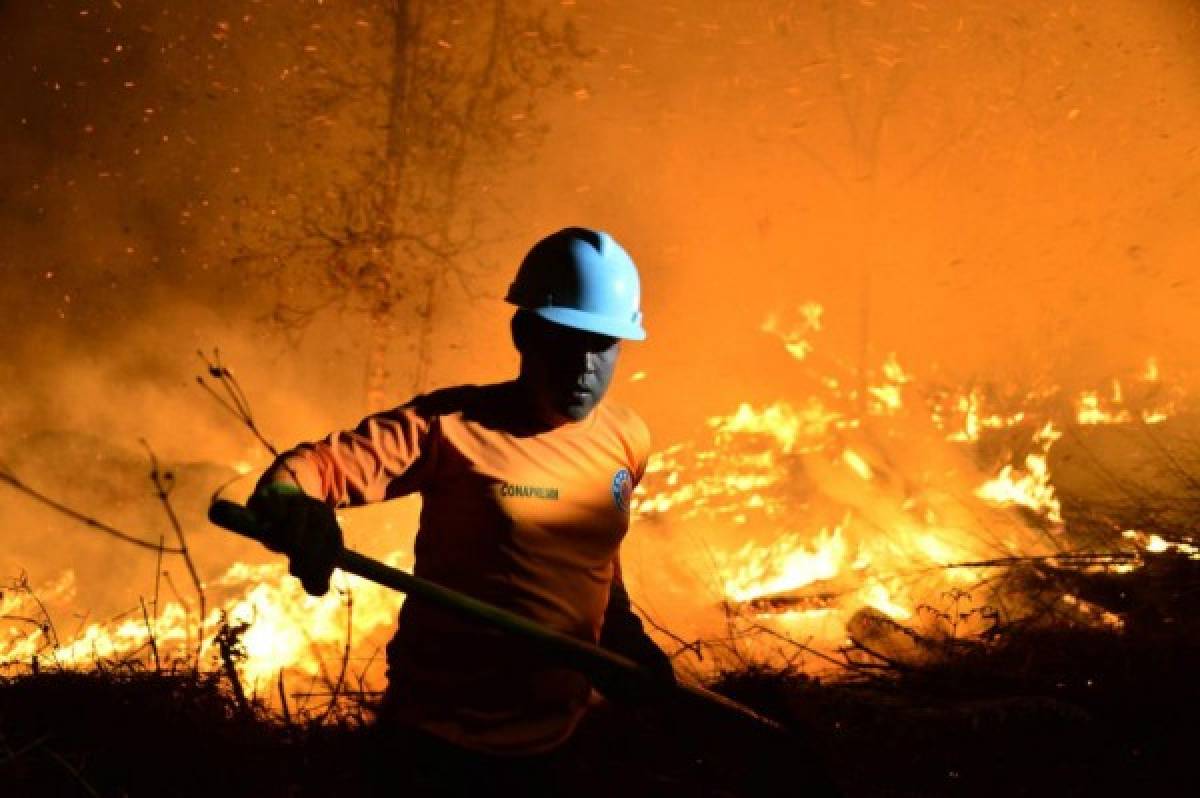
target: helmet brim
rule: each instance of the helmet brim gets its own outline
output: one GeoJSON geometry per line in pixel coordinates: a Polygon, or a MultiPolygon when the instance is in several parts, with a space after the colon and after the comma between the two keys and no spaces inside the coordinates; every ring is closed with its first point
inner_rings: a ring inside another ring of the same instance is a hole
{"type": "Polygon", "coordinates": [[[645,340],[648,334],[638,321],[623,322],[607,316],[576,309],[556,306],[529,309],[529,311],[550,322],[575,329],[626,340],[641,341],[645,340]]]}

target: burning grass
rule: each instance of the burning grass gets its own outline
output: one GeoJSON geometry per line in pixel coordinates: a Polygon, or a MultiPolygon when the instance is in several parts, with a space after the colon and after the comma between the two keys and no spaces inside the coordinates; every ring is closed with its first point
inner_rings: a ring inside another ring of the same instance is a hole
{"type": "MultiPolygon", "coordinates": [[[[1119,575],[1071,575],[1071,588],[1099,602],[1116,599],[1126,621],[1120,628],[1078,622],[1063,616],[1021,621],[986,641],[956,644],[925,640],[938,653],[915,664],[875,659],[875,667],[846,670],[836,679],[820,680],[795,669],[747,665],[722,672],[712,685],[718,690],[784,722],[797,733],[794,740],[770,740],[730,729],[724,720],[663,706],[608,707],[585,724],[562,771],[577,795],[692,796],[802,795],[813,777],[803,761],[812,754],[848,796],[1182,795],[1193,778],[1194,714],[1200,707],[1200,562],[1181,552],[1152,555],[1143,568],[1119,575]]],[[[346,694],[337,711],[286,718],[254,699],[238,701],[225,672],[181,668],[157,671],[126,665],[99,664],[87,670],[45,669],[0,680],[0,773],[8,795],[305,795],[367,794],[378,785],[379,741],[369,722],[370,696],[346,694]]],[[[403,750],[390,752],[387,787],[396,794],[421,795],[409,778],[403,750]]],[[[1064,576],[1051,568],[1028,579],[1058,580],[1064,576]]],[[[911,634],[893,621],[892,634],[911,634]]]]}
{"type": "Polygon", "coordinates": [[[1097,582],[1095,592],[1120,597],[1130,611],[1122,630],[1077,623],[1021,623],[987,644],[956,647],[913,667],[894,664],[825,684],[799,673],[745,669],[724,674],[716,686],[736,698],[804,728],[816,730],[821,754],[847,794],[869,796],[1010,795],[1190,795],[1196,742],[1193,723],[1200,701],[1196,672],[1200,667],[1199,568],[1195,560],[1175,554],[1149,565],[1148,569],[1097,582]]]}
{"type": "MultiPolygon", "coordinates": [[[[848,794],[861,796],[1171,794],[1188,776],[1194,738],[1184,722],[1199,708],[1195,675],[1200,669],[1200,529],[1193,518],[1200,466],[1195,413],[1177,388],[1165,386],[1157,364],[1101,390],[975,386],[950,390],[917,380],[892,357],[865,376],[818,356],[809,338],[820,328],[819,307],[806,306],[793,333],[776,319],[766,326],[797,360],[811,387],[804,401],[742,407],[708,420],[708,436],[664,448],[652,461],[636,498],[626,574],[678,669],[792,726],[797,739],[769,741],[735,732],[716,717],[684,717],[668,706],[609,708],[591,718],[563,767],[576,795],[737,796],[802,793],[812,780],[804,759],[811,753],[848,794]],[[639,562],[652,564],[650,577],[637,584],[639,562]]],[[[0,594],[0,613],[11,626],[0,648],[0,775],[29,794],[323,795],[369,791],[380,748],[369,719],[382,674],[379,648],[394,624],[397,596],[345,579],[324,599],[305,597],[279,564],[234,563],[186,602],[170,583],[116,622],[95,623],[61,640],[46,605],[25,581],[0,594]]],[[[225,368],[210,364],[208,373],[226,388],[229,408],[262,441],[246,402],[225,368]]],[[[172,519],[178,546],[153,549],[192,562],[156,462],[155,493],[172,519]]],[[[415,795],[402,752],[389,751],[389,790],[415,795]]],[[[65,576],[40,590],[48,602],[73,600],[73,583],[65,576]]],[[[44,503],[10,474],[0,476],[44,503]]],[[[87,518],[101,532],[125,534],[87,518]]]]}

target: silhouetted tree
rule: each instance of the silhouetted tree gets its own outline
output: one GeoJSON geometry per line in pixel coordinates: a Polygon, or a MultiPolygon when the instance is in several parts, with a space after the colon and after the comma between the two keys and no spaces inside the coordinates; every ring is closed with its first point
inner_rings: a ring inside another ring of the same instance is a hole
{"type": "Polygon", "coordinates": [[[323,152],[280,181],[278,206],[245,209],[237,224],[242,249],[235,260],[257,273],[277,280],[278,297],[269,318],[286,332],[299,333],[320,311],[349,311],[365,319],[370,333],[364,388],[368,409],[377,409],[387,401],[389,346],[404,331],[414,348],[409,379],[413,390],[424,385],[431,359],[431,337],[439,289],[456,280],[470,296],[473,292],[472,257],[487,241],[485,216],[504,211],[489,200],[490,187],[504,172],[535,149],[546,128],[535,121],[537,94],[561,81],[571,60],[581,55],[570,22],[553,22],[549,13],[524,0],[364,0],[351,8],[303,7],[291,35],[307,58],[295,76],[302,84],[285,104],[283,117],[300,138],[311,138],[313,126],[328,133],[323,152]]]}

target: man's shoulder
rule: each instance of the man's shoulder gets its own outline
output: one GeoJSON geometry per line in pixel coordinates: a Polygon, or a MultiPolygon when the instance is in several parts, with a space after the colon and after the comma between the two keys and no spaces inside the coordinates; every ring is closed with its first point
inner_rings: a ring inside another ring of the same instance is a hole
{"type": "Polygon", "coordinates": [[[623,429],[640,430],[648,430],[647,425],[639,414],[630,406],[607,400],[598,405],[598,409],[603,417],[607,417],[609,422],[623,429]]]}
{"type": "Polygon", "coordinates": [[[415,396],[402,406],[426,417],[433,417],[468,413],[480,407],[494,402],[500,394],[501,384],[487,385],[465,384],[440,388],[427,393],[415,396]]]}
{"type": "Polygon", "coordinates": [[[469,384],[445,387],[414,397],[398,409],[410,412],[430,421],[438,418],[455,417],[472,421],[485,421],[493,416],[502,415],[504,409],[511,404],[511,383],[496,383],[483,385],[469,384]]]}
{"type": "Polygon", "coordinates": [[[602,423],[616,431],[619,437],[626,441],[639,457],[645,457],[650,447],[650,433],[647,424],[634,409],[626,405],[609,401],[604,401],[598,407],[599,419],[602,423]]]}

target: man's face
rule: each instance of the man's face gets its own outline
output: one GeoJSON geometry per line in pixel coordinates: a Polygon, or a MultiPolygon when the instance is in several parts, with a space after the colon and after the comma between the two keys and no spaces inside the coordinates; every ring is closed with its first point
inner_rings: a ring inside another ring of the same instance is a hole
{"type": "Polygon", "coordinates": [[[546,421],[557,423],[583,420],[603,398],[611,383],[619,353],[619,339],[562,326],[531,316],[527,334],[522,342],[522,377],[531,389],[540,416],[546,421]]]}

